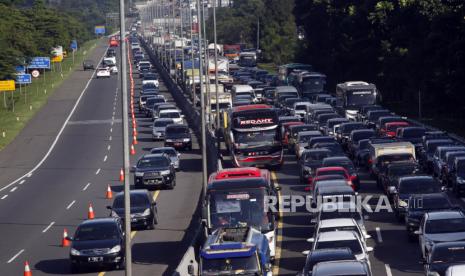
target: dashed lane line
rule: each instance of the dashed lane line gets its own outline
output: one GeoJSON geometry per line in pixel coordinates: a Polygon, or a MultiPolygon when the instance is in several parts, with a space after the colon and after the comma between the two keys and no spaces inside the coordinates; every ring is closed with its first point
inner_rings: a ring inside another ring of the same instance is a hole
{"type": "Polygon", "coordinates": [[[75,204],[76,200],[74,200],[65,208],[68,210],[75,204]]]}
{"type": "Polygon", "coordinates": [[[392,274],[391,269],[389,264],[385,264],[385,267],[387,276],[392,276],[392,274]]]}
{"type": "MultiPolygon", "coordinates": [[[[283,214],[281,210],[280,211],[280,218],[278,221],[277,227],[276,242],[275,255],[275,259],[273,269],[273,275],[279,275],[280,263],[281,253],[282,233],[281,233],[283,225],[282,220],[283,222],[283,214]]],[[[273,171],[272,170],[271,174],[273,181],[274,182],[277,187],[278,185],[277,176],[275,172],[273,171]]],[[[281,200],[281,193],[282,192],[278,191],[278,202],[282,201],[281,200]]]]}
{"type": "Polygon", "coordinates": [[[9,263],[13,262],[19,255],[20,255],[26,250],[24,249],[22,249],[10,259],[6,262],[9,263]]]}
{"type": "Polygon", "coordinates": [[[106,162],[108,157],[106,154],[103,160],[103,162],[106,162]]]}
{"type": "Polygon", "coordinates": [[[383,242],[382,235],[381,236],[381,231],[380,227],[376,227],[375,230],[376,230],[377,238],[378,242],[381,243],[383,242]]]}
{"type": "Polygon", "coordinates": [[[83,191],[87,190],[87,189],[91,184],[92,183],[87,183],[87,184],[83,189],[83,191]]]}
{"type": "Polygon", "coordinates": [[[1,197],[2,200],[8,197],[8,195],[5,195],[1,197]]]}
{"type": "Polygon", "coordinates": [[[46,233],[55,223],[53,220],[42,232],[42,233],[46,233]]]}
{"type": "Polygon", "coordinates": [[[18,187],[13,187],[10,191],[10,192],[14,192],[18,187]]]}
{"type": "Polygon", "coordinates": [[[111,145],[108,145],[107,148],[108,152],[111,148],[111,145]]]}
{"type": "Polygon", "coordinates": [[[21,186],[24,182],[25,183],[26,180],[24,179],[20,181],[19,183],[21,186]]]}
{"type": "Polygon", "coordinates": [[[95,173],[97,175],[100,173],[101,169],[100,167],[95,173]]]}

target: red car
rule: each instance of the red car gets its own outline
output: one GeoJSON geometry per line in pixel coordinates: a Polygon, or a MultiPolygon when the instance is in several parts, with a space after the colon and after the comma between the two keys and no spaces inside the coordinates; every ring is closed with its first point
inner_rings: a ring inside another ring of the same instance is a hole
{"type": "Polygon", "coordinates": [[[341,167],[321,167],[316,170],[314,176],[310,176],[308,179],[310,190],[313,190],[315,180],[319,180],[319,176],[320,177],[331,175],[340,175],[344,177],[344,178],[351,187],[355,190],[355,186],[353,182],[351,181],[355,179],[353,175],[352,177],[345,168],[341,167]]]}
{"type": "Polygon", "coordinates": [[[395,137],[398,130],[396,129],[410,126],[411,125],[407,122],[403,121],[400,121],[396,122],[389,122],[385,124],[383,128],[380,129],[381,135],[391,137],[395,137]]]}
{"type": "Polygon", "coordinates": [[[119,43],[117,39],[115,38],[117,37],[111,37],[109,43],[111,48],[112,47],[118,47],[119,45],[119,43]]]}
{"type": "Polygon", "coordinates": [[[309,191],[313,190],[317,183],[321,181],[338,180],[344,180],[346,179],[344,175],[339,175],[333,174],[335,175],[324,175],[318,176],[313,178],[312,183],[308,186],[304,188],[305,191],[309,191]]]}

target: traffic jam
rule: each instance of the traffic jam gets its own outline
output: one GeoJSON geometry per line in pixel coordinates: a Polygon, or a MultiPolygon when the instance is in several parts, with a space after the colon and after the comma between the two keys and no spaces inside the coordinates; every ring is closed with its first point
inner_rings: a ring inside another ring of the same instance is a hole
{"type": "MultiPolygon", "coordinates": [[[[202,206],[202,222],[207,236],[204,243],[198,250],[198,271],[190,267],[189,275],[276,275],[278,244],[279,223],[289,210],[284,210],[283,195],[275,175],[289,158],[296,160],[299,181],[307,195],[310,207],[308,227],[313,229],[313,235],[307,239],[306,261],[301,264],[299,275],[378,275],[371,270],[370,256],[374,250],[366,241],[373,238],[367,231],[364,221],[364,211],[357,202],[363,192],[362,175],[369,178],[381,193],[387,208],[401,225],[405,225],[406,242],[418,243],[419,262],[424,268],[424,275],[465,275],[465,214],[455,202],[462,198],[465,186],[465,143],[441,130],[431,128],[397,114],[378,104],[380,96],[375,84],[362,81],[349,81],[337,84],[334,93],[327,93],[334,88],[326,87],[326,75],[315,71],[311,65],[295,63],[279,66],[277,74],[257,68],[257,53],[252,49],[242,49],[240,45],[209,45],[208,82],[200,84],[199,69],[188,58],[196,48],[191,45],[177,44],[175,38],[172,47],[153,45],[161,56],[169,57],[176,69],[174,78],[195,107],[199,108],[200,97],[205,97],[208,124],[221,140],[222,168],[209,176],[207,189],[202,206]],[[212,62],[216,51],[218,63],[212,62]],[[180,60],[184,53],[186,60],[180,60]]],[[[169,109],[156,92],[149,96],[143,91],[139,101],[158,102],[144,107],[150,114],[160,114],[162,109],[169,109]]],[[[133,54],[140,57],[139,69],[149,76],[152,66],[144,59],[142,50],[133,54]]],[[[167,131],[166,122],[155,116],[154,128],[167,131]]],[[[156,134],[154,129],[154,136],[169,141],[168,133],[156,134]]],[[[137,45],[137,38],[133,36],[133,45],[137,45]]]]}

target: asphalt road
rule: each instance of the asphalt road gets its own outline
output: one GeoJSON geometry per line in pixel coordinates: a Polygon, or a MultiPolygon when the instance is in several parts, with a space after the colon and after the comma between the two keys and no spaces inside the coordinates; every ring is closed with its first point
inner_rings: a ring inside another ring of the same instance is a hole
{"type": "MultiPolygon", "coordinates": [[[[92,79],[52,150],[49,150],[73,106],[91,76],[90,72],[76,71],[56,92],[49,102],[19,135],[15,142],[0,153],[0,162],[2,170],[0,190],[0,275],[20,275],[24,268],[24,261],[28,260],[34,275],[70,275],[69,248],[60,247],[64,227],[72,237],[77,225],[87,217],[88,204],[92,204],[97,217],[106,217],[110,213],[105,207],[112,202],[104,198],[108,184],[115,193],[123,188],[118,178],[122,162],[121,92],[118,88],[120,76],[113,76],[109,79],[92,79]],[[47,158],[31,174],[16,182],[11,182],[35,167],[48,152],[47,158]]],[[[134,275],[168,275],[176,266],[188,245],[191,233],[192,215],[196,207],[201,189],[200,157],[197,143],[194,143],[194,151],[182,153],[181,170],[177,175],[176,189],[154,192],[159,212],[159,223],[155,230],[132,232],[133,242],[132,246],[134,275]]],[[[161,144],[151,140],[151,119],[138,118],[138,137],[137,154],[131,158],[133,164],[140,155],[161,144]]],[[[106,39],[97,48],[92,58],[97,62],[106,51],[106,39]]],[[[89,270],[86,274],[124,275],[122,271],[102,273],[97,269],[89,270]]],[[[167,98],[171,98],[162,83],[161,90],[167,98]]],[[[136,91],[139,84],[136,80],[136,91]]]]}

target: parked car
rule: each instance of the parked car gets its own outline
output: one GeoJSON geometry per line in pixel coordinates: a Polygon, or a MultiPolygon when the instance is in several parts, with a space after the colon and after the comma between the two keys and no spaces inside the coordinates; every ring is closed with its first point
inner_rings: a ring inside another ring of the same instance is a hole
{"type": "Polygon", "coordinates": [[[89,70],[93,70],[95,69],[94,62],[91,60],[86,60],[84,61],[83,62],[83,69],[84,71],[89,70]]]}

